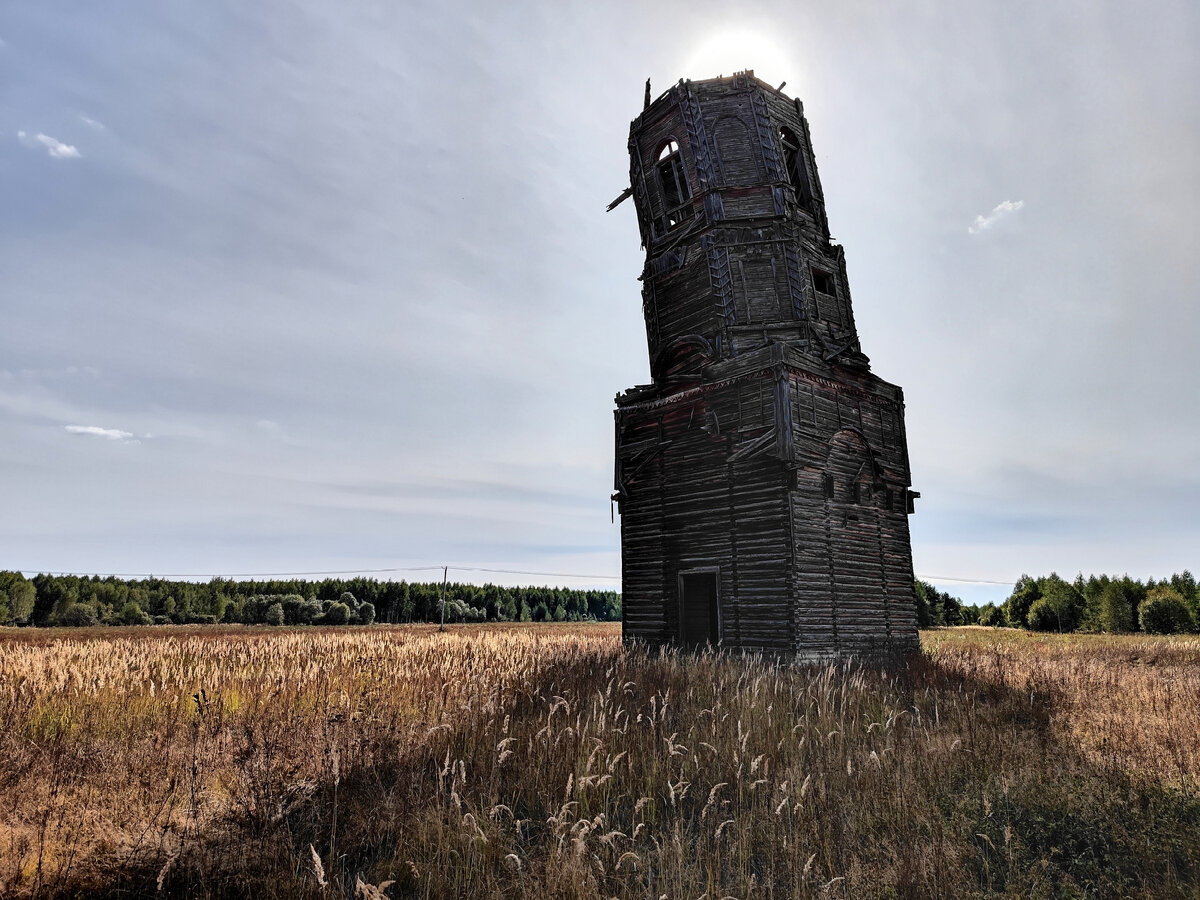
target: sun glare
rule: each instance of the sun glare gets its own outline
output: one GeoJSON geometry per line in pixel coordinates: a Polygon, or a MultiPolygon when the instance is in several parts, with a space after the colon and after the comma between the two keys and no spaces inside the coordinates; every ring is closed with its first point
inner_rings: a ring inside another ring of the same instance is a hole
{"type": "Polygon", "coordinates": [[[695,50],[687,59],[682,76],[692,79],[702,79],[731,74],[747,69],[753,69],[758,78],[775,86],[786,79],[799,79],[797,67],[790,54],[760,32],[740,27],[732,27],[711,33],[699,43],[695,50]]]}

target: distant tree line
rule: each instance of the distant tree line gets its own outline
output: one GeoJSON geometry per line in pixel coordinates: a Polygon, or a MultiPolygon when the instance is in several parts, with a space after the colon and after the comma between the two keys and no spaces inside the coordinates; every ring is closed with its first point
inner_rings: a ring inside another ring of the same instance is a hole
{"type": "Polygon", "coordinates": [[[1085,579],[1081,572],[1071,583],[1054,573],[1037,579],[1024,574],[1017,582],[1011,595],[1000,605],[989,604],[979,609],[979,624],[990,626],[1024,628],[1037,631],[1121,633],[1139,631],[1151,634],[1196,633],[1200,628],[1200,596],[1194,576],[1186,570],[1161,581],[1150,580],[1144,583],[1128,576],[1090,575],[1085,579]]]}
{"type": "MultiPolygon", "coordinates": [[[[0,571],[0,624],[51,626],[239,623],[281,625],[333,625],[440,621],[440,583],[353,579],[242,581],[215,578],[205,584],[153,578],[133,580],[94,576],[37,575],[28,580],[19,572],[0,571]]],[[[1161,581],[1102,575],[1078,576],[1070,583],[1055,574],[1037,578],[1023,574],[1004,603],[974,607],[920,579],[915,584],[918,623],[921,628],[975,624],[1056,632],[1096,632],[1195,633],[1200,631],[1200,592],[1193,574],[1186,570],[1161,581]]],[[[481,586],[453,582],[446,585],[446,622],[620,620],[621,598],[619,592],[540,587],[481,586]]]]}
{"type": "Polygon", "coordinates": [[[918,624],[920,628],[977,624],[979,620],[979,608],[965,604],[958,598],[939,590],[925,581],[917,580],[915,586],[918,624]]]}
{"type": "MultiPolygon", "coordinates": [[[[0,572],[0,624],[51,626],[236,623],[282,625],[333,625],[440,621],[442,584],[360,579],[242,581],[218,579],[200,583],[151,578],[134,580],[97,576],[37,575],[28,580],[19,572],[0,572]]],[[[609,591],[540,587],[479,586],[454,582],[446,585],[445,621],[547,621],[620,620],[621,594],[609,591]]]]}

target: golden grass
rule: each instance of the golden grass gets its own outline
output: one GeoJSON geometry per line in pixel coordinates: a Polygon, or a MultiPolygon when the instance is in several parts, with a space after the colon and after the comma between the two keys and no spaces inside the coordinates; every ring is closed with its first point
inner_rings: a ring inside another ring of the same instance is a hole
{"type": "Polygon", "coordinates": [[[900,671],[782,666],[766,658],[623,651],[618,626],[565,624],[347,629],[150,629],[0,632],[0,895],[343,896],[385,888],[387,897],[658,897],[1198,896],[1200,876],[1200,645],[1195,639],[1048,637],[971,628],[923,634],[924,651],[900,671]]]}
{"type": "Polygon", "coordinates": [[[934,630],[923,635],[923,647],[939,665],[980,681],[1030,693],[1034,703],[1041,702],[1054,736],[1081,751],[1097,765],[1146,774],[1194,791],[1200,784],[1200,639],[1193,635],[1167,636],[1125,635],[1041,635],[1017,630],[969,627],[934,630]]]}

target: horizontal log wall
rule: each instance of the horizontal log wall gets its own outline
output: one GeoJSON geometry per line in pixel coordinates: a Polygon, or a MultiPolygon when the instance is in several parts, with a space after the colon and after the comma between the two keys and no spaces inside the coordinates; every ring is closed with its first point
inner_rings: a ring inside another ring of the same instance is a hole
{"type": "Polygon", "coordinates": [[[912,646],[916,632],[907,513],[908,470],[902,447],[902,408],[894,387],[869,376],[856,385],[844,385],[810,371],[787,366],[782,377],[774,367],[747,373],[718,385],[650,404],[633,404],[620,414],[619,447],[626,635],[656,643],[675,641],[678,631],[678,575],[689,569],[718,567],[723,642],[727,645],[792,653],[808,658],[877,654],[883,649],[912,646]],[[784,456],[777,453],[776,431],[785,425],[793,431],[784,456]]]}
{"type": "Polygon", "coordinates": [[[808,125],[799,104],[744,72],[727,79],[679,83],[647,107],[630,129],[631,187],[647,252],[641,283],[653,382],[617,398],[617,480],[621,513],[626,637],[660,643],[680,638],[680,573],[716,569],[721,643],[817,658],[875,654],[915,645],[916,627],[907,513],[910,482],[901,390],[871,374],[859,349],[843,249],[831,243],[808,125]],[[672,173],[670,190],[664,190],[658,153],[675,140],[688,189],[680,204],[672,173]],[[800,173],[788,167],[792,146],[800,173]]]}

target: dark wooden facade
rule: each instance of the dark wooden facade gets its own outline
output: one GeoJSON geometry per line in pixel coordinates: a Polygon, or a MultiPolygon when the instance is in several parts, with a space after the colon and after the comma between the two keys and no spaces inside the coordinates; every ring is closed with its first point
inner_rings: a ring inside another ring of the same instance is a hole
{"type": "Polygon", "coordinates": [[[873,375],[858,343],[842,248],[831,243],[803,105],[745,72],[727,78],[679,83],[646,107],[630,128],[631,194],[648,257],[640,280],[653,384],[626,390],[616,401],[616,495],[621,515],[625,639],[768,650],[806,659],[882,656],[916,647],[917,637],[908,515],[912,506],[901,389],[873,375]]]}

